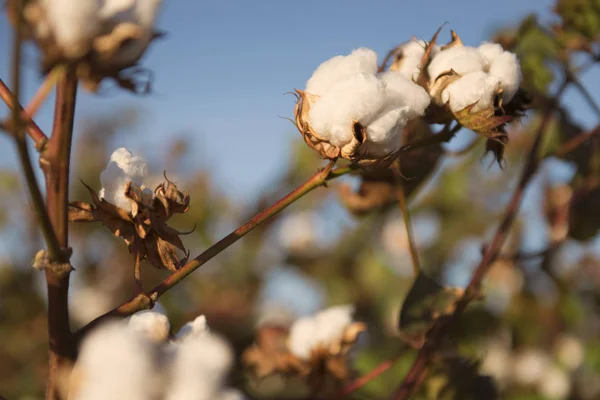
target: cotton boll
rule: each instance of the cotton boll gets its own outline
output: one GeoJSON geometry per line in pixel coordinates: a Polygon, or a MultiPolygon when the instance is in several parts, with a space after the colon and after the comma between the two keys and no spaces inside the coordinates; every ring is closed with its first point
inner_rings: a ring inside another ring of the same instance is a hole
{"type": "Polygon", "coordinates": [[[207,323],[206,318],[203,314],[194,319],[194,321],[186,323],[179,331],[176,336],[178,341],[184,341],[196,337],[204,336],[209,334],[210,330],[207,323]]]}
{"type": "Polygon", "coordinates": [[[307,83],[306,90],[309,93],[320,96],[324,94],[335,84],[346,79],[355,74],[375,74],[377,71],[377,54],[372,50],[365,48],[361,48],[354,50],[349,56],[337,56],[321,64],[315,71],[307,83]]]}
{"type": "Polygon", "coordinates": [[[471,105],[476,103],[472,110],[474,112],[482,110],[493,106],[493,102],[495,94],[498,90],[500,83],[499,79],[483,72],[479,71],[465,75],[450,84],[442,93],[442,102],[449,102],[450,109],[454,112],[458,112],[471,105]]]}
{"type": "MultiPolygon", "coordinates": [[[[414,39],[402,45],[399,48],[402,58],[399,69],[396,71],[412,81],[417,81],[420,72],[420,66],[423,55],[424,55],[427,44],[424,40],[416,40],[414,39]]],[[[436,45],[432,50],[431,56],[435,56],[438,52],[440,47],[436,45]]]]}
{"type": "Polygon", "coordinates": [[[365,148],[364,150],[375,156],[382,156],[398,150],[402,144],[402,129],[405,125],[407,121],[406,116],[408,112],[408,107],[400,107],[392,110],[382,115],[367,127],[367,135],[368,141],[361,146],[365,148]]]}
{"type": "Polygon", "coordinates": [[[74,292],[72,301],[69,303],[70,309],[70,313],[75,321],[82,325],[87,323],[111,309],[114,305],[110,295],[106,292],[93,287],[86,287],[84,288],[78,289],[74,292]]]}
{"type": "Polygon", "coordinates": [[[385,84],[374,75],[357,74],[335,85],[311,107],[309,115],[311,125],[321,136],[327,139],[335,146],[341,147],[349,143],[353,137],[352,125],[356,121],[366,126],[375,119],[386,103],[385,94],[385,84]]]}
{"type": "Polygon", "coordinates": [[[317,343],[327,346],[338,339],[343,335],[344,331],[349,324],[352,323],[352,315],[354,311],[354,307],[351,305],[342,305],[329,308],[319,313],[314,317],[318,328],[316,334],[316,339],[317,343]]]}
{"type": "Polygon", "coordinates": [[[233,360],[233,352],[228,343],[218,336],[210,334],[190,338],[178,346],[170,373],[170,384],[167,389],[165,400],[211,400],[215,398],[223,383],[225,376],[231,367],[233,360]]]}
{"type": "Polygon", "coordinates": [[[424,88],[416,84],[399,73],[390,71],[380,75],[380,79],[385,83],[386,100],[390,105],[402,107],[407,105],[407,118],[410,119],[423,115],[431,100],[429,95],[424,88]]]}
{"type": "Polygon", "coordinates": [[[540,381],[540,380],[544,375],[550,363],[548,356],[540,350],[530,349],[521,353],[516,356],[512,370],[514,380],[523,385],[532,385],[540,381]]]}
{"type": "Polygon", "coordinates": [[[538,385],[538,389],[543,396],[550,399],[562,400],[567,398],[571,390],[571,383],[568,375],[561,369],[555,366],[554,366],[547,369],[544,373],[538,385]]]}
{"type": "Polygon", "coordinates": [[[104,0],[102,7],[99,11],[99,16],[104,20],[110,19],[115,17],[119,14],[126,14],[131,15],[131,12],[134,8],[136,6],[137,0],[104,0]]]}
{"type": "Polygon", "coordinates": [[[138,186],[142,185],[142,179],[146,176],[147,170],[147,166],[143,158],[137,156],[133,156],[126,148],[122,147],[114,151],[106,168],[101,174],[100,177],[103,188],[99,191],[99,196],[127,211],[131,211],[131,206],[124,193],[126,184],[129,181],[138,186]]]}
{"type": "Polygon", "coordinates": [[[218,394],[217,400],[245,400],[247,399],[245,395],[241,392],[239,390],[233,389],[227,389],[218,394]]]}
{"type": "Polygon", "coordinates": [[[136,0],[135,12],[136,22],[148,30],[151,30],[153,26],[158,12],[162,4],[163,0],[136,0]]]}
{"type": "Polygon", "coordinates": [[[463,75],[484,70],[486,66],[484,59],[476,49],[471,47],[454,47],[439,52],[431,61],[428,67],[428,72],[432,83],[441,74],[450,70],[452,70],[458,74],[463,75]]]}
{"type": "Polygon", "coordinates": [[[288,348],[292,353],[301,359],[308,360],[310,357],[315,343],[318,327],[318,325],[313,317],[303,317],[294,322],[290,329],[288,340],[288,348]]]}
{"type": "Polygon", "coordinates": [[[577,337],[570,335],[561,335],[556,341],[554,345],[554,352],[559,362],[569,370],[575,370],[583,363],[585,356],[585,352],[582,343],[577,337]]]}
{"type": "Polygon", "coordinates": [[[490,68],[489,73],[500,80],[503,91],[502,95],[503,103],[506,104],[512,99],[518,90],[521,83],[521,73],[519,61],[515,54],[508,52],[503,52],[502,54],[498,55],[491,65],[490,68]]]}
{"type": "Polygon", "coordinates": [[[511,371],[511,355],[504,346],[495,344],[489,347],[481,365],[481,370],[484,374],[492,376],[498,383],[503,383],[507,381],[511,371]]]}
{"type": "Polygon", "coordinates": [[[152,383],[157,382],[154,361],[154,347],[141,335],[119,322],[109,322],[94,331],[84,340],[76,366],[80,370],[82,378],[75,400],[100,400],[121,398],[131,400],[146,400],[156,397],[157,386],[152,383]]]}
{"type": "Polygon", "coordinates": [[[68,58],[78,58],[83,56],[88,52],[91,47],[91,42],[94,37],[100,33],[101,26],[98,14],[101,4],[99,0],[80,0],[76,1],[68,0],[45,0],[43,4],[46,11],[50,26],[57,43],[68,58]]]}
{"type": "Polygon", "coordinates": [[[167,340],[170,330],[170,324],[166,315],[150,310],[145,310],[134,314],[129,318],[129,322],[128,324],[129,328],[144,335],[150,341],[159,343],[167,340]]]}
{"type": "Polygon", "coordinates": [[[489,71],[490,66],[498,56],[504,53],[504,49],[500,44],[494,43],[484,42],[477,49],[485,61],[486,65],[486,72],[489,71]]]}

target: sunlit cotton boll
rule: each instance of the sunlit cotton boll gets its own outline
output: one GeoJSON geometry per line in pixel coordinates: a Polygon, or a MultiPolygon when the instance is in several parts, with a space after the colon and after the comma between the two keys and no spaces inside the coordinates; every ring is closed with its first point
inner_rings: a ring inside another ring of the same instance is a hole
{"type": "Polygon", "coordinates": [[[470,47],[454,47],[439,52],[432,59],[428,67],[428,72],[431,80],[434,81],[443,73],[448,72],[451,70],[460,75],[464,75],[475,72],[484,71],[486,64],[485,60],[477,50],[477,49],[470,47]]]}
{"type": "Polygon", "coordinates": [[[76,366],[79,371],[80,381],[75,400],[99,400],[112,399],[145,400],[155,398],[158,389],[155,384],[157,371],[154,364],[155,347],[141,334],[128,328],[126,324],[119,322],[108,322],[94,331],[84,340],[76,366]]]}
{"type": "Polygon", "coordinates": [[[454,112],[458,112],[469,106],[474,105],[471,111],[476,112],[493,106],[494,97],[500,86],[500,79],[494,76],[481,71],[477,71],[465,75],[450,84],[442,93],[442,103],[448,102],[450,109],[454,112]]]}
{"type": "Polygon", "coordinates": [[[510,376],[512,364],[511,353],[503,345],[494,343],[495,344],[490,345],[486,351],[485,356],[481,365],[481,372],[494,378],[497,383],[502,384],[506,382],[510,376]]]}
{"type": "Polygon", "coordinates": [[[177,343],[183,343],[184,341],[192,339],[196,337],[201,337],[210,334],[210,330],[205,315],[200,315],[190,322],[187,322],[179,331],[176,336],[177,343]]]}
{"type": "Polygon", "coordinates": [[[364,73],[365,74],[375,74],[377,71],[377,55],[373,50],[365,48],[360,48],[355,50],[350,54],[346,56],[336,56],[324,62],[316,69],[306,85],[306,91],[314,95],[322,95],[330,89],[335,84],[348,78],[353,75],[364,73]]]}
{"type": "Polygon", "coordinates": [[[220,337],[213,334],[207,334],[190,337],[176,347],[174,358],[170,371],[170,378],[166,393],[165,400],[214,400],[222,390],[223,383],[233,361],[233,352],[228,343],[220,337]]]}
{"type": "Polygon", "coordinates": [[[319,348],[327,348],[341,338],[345,330],[352,322],[352,315],[355,308],[351,305],[341,305],[329,308],[314,315],[316,316],[300,318],[291,326],[288,341],[288,347],[293,354],[302,359],[308,360],[313,352],[319,348]]]}
{"type": "Polygon", "coordinates": [[[161,313],[149,310],[145,310],[136,313],[131,316],[128,323],[129,328],[144,335],[149,341],[160,343],[166,341],[169,335],[170,329],[170,324],[167,316],[161,313]]]}
{"type": "Polygon", "coordinates": [[[122,147],[114,151],[111,156],[107,166],[100,176],[102,188],[99,192],[99,196],[125,210],[131,213],[131,205],[129,201],[125,196],[125,187],[128,181],[137,186],[141,186],[143,178],[147,175],[147,165],[144,159],[139,156],[133,156],[126,148],[122,147]]]}
{"type": "MultiPolygon", "coordinates": [[[[417,80],[421,71],[420,70],[420,66],[427,44],[424,40],[418,40],[414,39],[398,47],[398,50],[401,54],[401,61],[398,67],[393,69],[407,78],[413,81],[417,80]]],[[[432,56],[436,55],[441,47],[436,45],[432,50],[432,56]]]]}

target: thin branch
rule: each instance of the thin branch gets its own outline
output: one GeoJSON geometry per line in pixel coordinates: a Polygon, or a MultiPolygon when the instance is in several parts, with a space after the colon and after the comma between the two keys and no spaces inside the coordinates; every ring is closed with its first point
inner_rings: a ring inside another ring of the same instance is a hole
{"type": "Polygon", "coordinates": [[[65,66],[57,66],[50,71],[50,72],[46,77],[36,93],[24,110],[22,114],[23,121],[28,121],[32,119],[45,101],[56,84],[61,75],[66,71],[65,66]]]}
{"type": "Polygon", "coordinates": [[[372,370],[366,374],[358,378],[345,387],[334,397],[331,399],[338,399],[347,396],[366,385],[389,369],[397,363],[400,358],[404,355],[404,352],[400,352],[399,354],[390,359],[386,360],[380,364],[372,370]]]}
{"type": "Polygon", "coordinates": [[[75,334],[78,341],[92,328],[105,319],[112,317],[125,317],[141,310],[151,308],[157,299],[197,269],[229,247],[263,223],[311,191],[321,186],[325,186],[328,181],[349,173],[355,168],[351,166],[332,169],[335,161],[331,161],[326,168],[315,173],[306,181],[274,204],[259,213],[243,225],[210,247],[198,256],[170,275],[159,284],[149,291],[138,295],[103,315],[97,318],[79,330],[75,334]]]}
{"type": "Polygon", "coordinates": [[[13,93],[4,82],[0,78],[0,97],[8,106],[14,114],[16,109],[21,112],[20,121],[21,124],[26,125],[26,131],[34,141],[36,149],[40,152],[48,140],[47,136],[42,131],[36,123],[25,115],[25,111],[17,99],[16,93],[13,93]]]}
{"type": "Polygon", "coordinates": [[[400,168],[400,163],[396,161],[397,168],[393,169],[397,185],[396,195],[402,214],[407,235],[409,244],[410,253],[412,261],[413,270],[413,274],[415,278],[419,275],[421,268],[418,251],[412,228],[412,222],[406,199],[405,192],[402,183],[402,179],[400,168]]]}
{"type": "MultiPolygon", "coordinates": [[[[466,289],[464,294],[458,302],[455,311],[449,319],[442,320],[434,326],[427,341],[418,354],[410,370],[392,398],[396,400],[406,400],[416,390],[427,374],[427,367],[430,359],[441,345],[451,325],[456,321],[458,316],[464,311],[469,303],[476,298],[481,282],[499,255],[500,250],[508,235],[511,226],[516,216],[526,188],[533,177],[539,165],[539,150],[553,113],[553,107],[545,111],[543,118],[537,131],[535,139],[523,170],[521,178],[506,209],[505,214],[490,244],[486,249],[482,259],[476,269],[466,289]]],[[[563,92],[566,85],[563,84],[556,98],[563,92]]]]}
{"type": "Polygon", "coordinates": [[[584,132],[578,135],[573,137],[561,145],[554,153],[557,157],[563,157],[584,143],[589,139],[594,136],[600,133],[600,124],[588,132],[584,132]]]}

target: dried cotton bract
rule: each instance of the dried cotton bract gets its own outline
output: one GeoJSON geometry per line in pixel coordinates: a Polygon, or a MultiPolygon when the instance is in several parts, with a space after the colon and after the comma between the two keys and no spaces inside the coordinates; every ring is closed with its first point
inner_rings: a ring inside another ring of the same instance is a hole
{"type": "Polygon", "coordinates": [[[393,161],[393,154],[399,150],[402,144],[402,130],[407,122],[422,115],[429,104],[429,97],[425,90],[398,72],[391,71],[378,75],[377,56],[372,50],[360,48],[354,51],[349,56],[337,56],[320,65],[308,81],[305,90],[297,90],[298,98],[295,111],[296,123],[307,144],[318,152],[323,158],[334,159],[341,157],[361,165],[385,164],[393,161]]]}
{"type": "Polygon", "coordinates": [[[136,65],[151,42],[160,35],[154,28],[154,22],[163,0],[32,0],[27,3],[24,10],[24,18],[29,36],[37,42],[42,51],[44,69],[48,70],[58,63],[76,64],[78,75],[83,81],[86,88],[95,91],[99,83],[106,77],[113,77],[125,87],[131,88],[131,81],[120,74],[123,69],[136,65]]]}
{"type": "Polygon", "coordinates": [[[176,250],[186,251],[180,237],[181,233],[167,225],[168,220],[175,214],[181,214],[188,211],[190,198],[188,193],[179,191],[175,184],[167,179],[152,191],[144,187],[141,182],[146,172],[146,163],[139,157],[134,156],[124,148],[119,148],[111,156],[111,161],[101,176],[103,187],[98,194],[88,187],[93,200],[92,204],[78,201],[70,202],[69,220],[79,222],[101,222],[117,236],[123,238],[134,258],[137,267],[140,261],[146,259],[155,267],[175,271],[180,267],[181,263],[176,250]]]}

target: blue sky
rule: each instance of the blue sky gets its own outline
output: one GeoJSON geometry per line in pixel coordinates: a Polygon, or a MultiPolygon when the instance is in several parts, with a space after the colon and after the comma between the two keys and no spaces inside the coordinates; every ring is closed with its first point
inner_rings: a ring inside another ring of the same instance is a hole
{"type": "MultiPolygon", "coordinates": [[[[552,0],[539,0],[534,2],[511,0],[500,2],[469,0],[448,2],[444,0],[359,2],[354,0],[318,1],[174,1],[165,0],[157,26],[168,33],[168,38],[153,45],[143,63],[155,72],[154,94],[141,98],[114,89],[100,96],[81,92],[77,119],[97,114],[115,112],[122,107],[135,105],[143,111],[143,120],[133,136],[125,132],[115,140],[115,147],[123,145],[151,159],[164,149],[170,134],[185,132],[192,138],[193,162],[210,167],[218,184],[229,194],[249,198],[276,176],[285,163],[291,139],[299,137],[295,127],[279,116],[293,116],[294,97],[283,94],[295,88],[302,88],[314,69],[324,60],[362,46],[373,48],[383,57],[391,47],[414,36],[428,39],[442,23],[457,31],[465,43],[477,44],[500,27],[516,23],[528,12],[537,11],[548,18],[552,0]]],[[[24,73],[24,99],[30,99],[40,81],[33,58],[29,58],[24,73]]],[[[16,167],[12,145],[6,138],[0,138],[0,167],[16,167]]],[[[3,14],[0,20],[0,50],[5,53],[10,47],[10,29],[3,14]]],[[[36,119],[44,129],[50,127],[52,110],[49,102],[36,119]]],[[[3,56],[0,60],[0,77],[9,80],[9,59],[3,56]]],[[[0,106],[0,115],[6,115],[6,107],[0,106]]],[[[450,36],[447,28],[442,37],[450,36]]]]}

